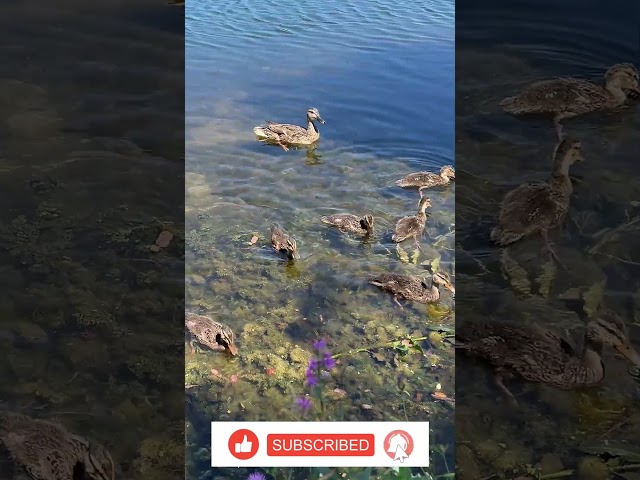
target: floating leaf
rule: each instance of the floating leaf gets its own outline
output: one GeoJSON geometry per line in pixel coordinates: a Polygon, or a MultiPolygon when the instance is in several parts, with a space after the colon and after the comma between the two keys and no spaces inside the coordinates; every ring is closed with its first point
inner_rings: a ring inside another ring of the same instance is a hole
{"type": "Polygon", "coordinates": [[[574,288],[570,288],[562,294],[558,295],[558,299],[567,300],[577,300],[581,299],[581,289],[576,287],[572,287],[574,288]]]}
{"type": "Polygon", "coordinates": [[[409,263],[409,257],[406,251],[398,244],[396,246],[396,250],[399,258],[401,262],[405,263],[409,263]]]}
{"type": "Polygon", "coordinates": [[[548,298],[551,286],[557,271],[557,267],[553,261],[549,261],[543,264],[541,274],[536,278],[536,282],[538,285],[538,290],[540,294],[543,298],[548,298]]]}
{"type": "Polygon", "coordinates": [[[420,250],[416,248],[413,252],[412,254],[411,261],[414,265],[417,265],[419,258],[420,254],[420,250]]]}
{"type": "Polygon", "coordinates": [[[430,265],[431,267],[431,271],[434,272],[434,273],[438,271],[439,266],[441,258],[439,255],[438,257],[437,257],[431,261],[430,265]]]}
{"type": "Polygon", "coordinates": [[[155,253],[159,252],[161,249],[160,247],[154,244],[149,247],[150,251],[154,252],[155,253]]]}
{"type": "Polygon", "coordinates": [[[155,243],[158,247],[163,248],[167,248],[172,240],[174,235],[170,232],[165,230],[160,233],[157,238],[155,243]]]}
{"type": "Polygon", "coordinates": [[[510,283],[513,289],[522,294],[529,296],[531,292],[531,285],[526,270],[522,267],[508,254],[505,248],[502,255],[502,265],[503,271],[510,283]]]}
{"type": "Polygon", "coordinates": [[[370,410],[374,407],[372,405],[368,404],[362,404],[361,407],[366,410],[370,410]]]}
{"type": "Polygon", "coordinates": [[[250,245],[254,245],[259,239],[260,238],[256,235],[253,235],[250,240],[249,243],[250,245]]]}
{"type": "Polygon", "coordinates": [[[383,362],[385,361],[385,357],[382,353],[378,352],[372,355],[374,359],[375,359],[378,361],[383,362]]]}
{"type": "Polygon", "coordinates": [[[447,401],[451,402],[454,400],[450,398],[446,395],[446,394],[440,391],[436,391],[431,394],[431,396],[436,400],[447,401]]]}
{"type": "Polygon", "coordinates": [[[593,316],[598,309],[603,298],[606,280],[603,280],[592,285],[583,295],[584,304],[583,309],[586,314],[590,317],[593,316]]]}

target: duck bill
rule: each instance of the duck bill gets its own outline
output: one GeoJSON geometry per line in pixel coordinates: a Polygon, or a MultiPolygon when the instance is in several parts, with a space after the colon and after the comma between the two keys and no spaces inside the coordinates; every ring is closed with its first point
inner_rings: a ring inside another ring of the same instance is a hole
{"type": "Polygon", "coordinates": [[[446,289],[450,291],[454,296],[455,294],[455,289],[452,284],[447,283],[445,286],[446,289]]]}
{"type": "Polygon", "coordinates": [[[632,347],[628,345],[621,345],[617,347],[617,350],[629,360],[637,366],[640,367],[640,354],[632,347]]]}
{"type": "Polygon", "coordinates": [[[232,356],[236,356],[238,354],[238,350],[234,343],[230,343],[232,344],[227,344],[226,346],[229,352],[232,356]]]}
{"type": "MultiPolygon", "coordinates": [[[[317,117],[318,120],[321,124],[325,124],[325,122],[321,117],[317,117]]],[[[639,92],[640,94],[640,91],[639,92]]]]}

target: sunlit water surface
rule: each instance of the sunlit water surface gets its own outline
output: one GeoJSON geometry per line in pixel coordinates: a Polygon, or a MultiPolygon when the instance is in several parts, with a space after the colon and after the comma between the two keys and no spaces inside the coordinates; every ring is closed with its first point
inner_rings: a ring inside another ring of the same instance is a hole
{"type": "MultiPolygon", "coordinates": [[[[186,11],[187,245],[187,307],[213,316],[235,330],[241,355],[236,360],[210,353],[187,358],[187,384],[198,385],[189,389],[187,437],[191,479],[203,475],[209,459],[199,449],[207,444],[209,419],[270,420],[301,418],[292,406],[296,396],[306,393],[304,378],[313,340],[324,336],[335,353],[376,346],[453,325],[451,295],[444,294],[440,307],[409,304],[400,311],[389,296],[366,284],[367,276],[389,270],[426,276],[433,260],[453,275],[454,186],[429,191],[433,206],[420,253],[407,241],[399,253],[390,238],[396,219],[416,212],[418,193],[397,188],[393,181],[414,170],[436,170],[453,162],[454,51],[453,2],[440,0],[427,2],[337,1],[308,0],[288,4],[239,0],[221,3],[210,1],[188,2],[186,11]],[[305,125],[305,111],[316,106],[325,120],[316,152],[282,149],[257,142],[251,129],[266,120],[305,125]],[[376,235],[368,241],[342,235],[320,223],[319,216],[340,212],[374,215],[376,235]],[[269,226],[279,224],[297,239],[301,260],[290,265],[269,248],[269,226]]],[[[387,346],[343,357],[328,381],[327,391],[338,389],[328,403],[327,418],[354,420],[433,420],[432,443],[452,444],[452,405],[435,402],[431,395],[439,382],[447,395],[453,395],[452,350],[442,341],[419,343],[425,353],[401,358],[387,346]]],[[[444,468],[436,457],[436,472],[444,468]]]]}

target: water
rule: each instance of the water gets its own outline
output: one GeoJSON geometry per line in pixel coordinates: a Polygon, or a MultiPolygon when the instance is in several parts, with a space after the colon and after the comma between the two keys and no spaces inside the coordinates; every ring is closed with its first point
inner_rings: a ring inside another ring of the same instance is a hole
{"type": "MultiPolygon", "coordinates": [[[[566,231],[551,233],[555,248],[568,270],[555,268],[540,255],[540,238],[522,241],[508,249],[508,258],[488,241],[498,205],[506,192],[525,181],[548,179],[555,137],[550,119],[517,119],[501,113],[497,102],[535,80],[569,75],[601,82],[606,69],[616,62],[640,63],[640,49],[636,7],[626,2],[523,2],[491,2],[480,5],[457,1],[456,38],[456,156],[459,168],[456,237],[458,248],[458,313],[462,319],[485,316],[522,323],[536,322],[568,336],[580,349],[588,311],[604,303],[624,316],[631,339],[639,349],[637,259],[637,208],[630,202],[637,197],[639,184],[634,178],[640,122],[640,111],[636,101],[620,111],[564,121],[565,131],[583,142],[586,162],[573,168],[574,193],[566,231]]],[[[458,399],[456,411],[457,468],[459,478],[478,478],[507,471],[521,471],[528,464],[538,464],[546,453],[546,473],[577,467],[584,457],[585,444],[592,441],[590,453],[612,452],[614,447],[605,445],[605,440],[617,440],[632,451],[629,441],[638,436],[640,425],[637,420],[638,383],[627,371],[630,364],[606,347],[604,354],[606,377],[601,387],[564,392],[516,381],[506,381],[522,408],[510,411],[502,394],[494,385],[487,366],[473,365],[464,356],[457,359],[456,379],[458,399]]]]}
{"type": "Polygon", "coordinates": [[[180,347],[183,270],[183,163],[182,97],[183,35],[175,26],[183,21],[180,13],[156,2],[96,2],[89,6],[71,1],[53,6],[30,1],[3,3],[0,21],[5,56],[0,70],[2,123],[1,127],[0,187],[3,197],[0,270],[4,295],[0,305],[1,388],[2,408],[62,423],[72,432],[104,444],[112,453],[119,479],[176,479],[183,469],[183,392],[176,388],[184,374],[180,347]],[[172,245],[155,258],[148,248],[164,228],[176,233],[172,245]],[[152,27],[138,20],[146,14],[158,20],[152,27]]]}
{"type": "MultiPolygon", "coordinates": [[[[445,293],[439,307],[409,304],[401,311],[388,295],[367,285],[367,276],[389,270],[427,276],[426,264],[439,258],[441,267],[453,274],[453,224],[455,185],[429,192],[433,205],[421,251],[413,264],[414,248],[410,241],[402,244],[410,263],[404,264],[390,237],[396,219],[416,212],[418,194],[394,187],[394,181],[413,170],[436,170],[453,162],[454,140],[454,11],[452,1],[396,2],[392,8],[383,2],[303,1],[288,5],[243,0],[223,3],[200,1],[186,4],[186,164],[187,308],[212,315],[235,330],[241,355],[233,360],[213,354],[187,358],[187,383],[198,386],[190,388],[187,430],[189,478],[209,478],[206,453],[198,450],[206,446],[210,418],[234,420],[271,420],[300,418],[292,407],[295,397],[305,393],[304,374],[313,340],[325,336],[334,353],[372,346],[376,349],[343,357],[331,377],[329,389],[342,389],[346,396],[328,402],[328,418],[355,420],[389,419],[430,420],[434,423],[433,443],[452,444],[452,420],[450,404],[433,402],[431,394],[439,382],[444,392],[453,395],[452,351],[443,341],[419,342],[426,356],[400,358],[386,343],[452,326],[452,298],[445,293]],[[317,150],[284,150],[257,142],[251,129],[266,120],[303,125],[308,107],[317,107],[327,124],[319,125],[321,136],[317,150]],[[340,212],[374,215],[376,234],[369,242],[343,235],[319,222],[319,216],[340,212]],[[271,224],[279,224],[297,238],[301,261],[289,265],[270,249],[268,234],[271,224]],[[401,373],[406,380],[406,394],[392,387],[401,373]],[[237,374],[237,383],[227,380],[237,374]]],[[[226,478],[237,473],[224,471],[219,474],[226,478]]],[[[444,468],[436,458],[435,472],[444,468]]]]}

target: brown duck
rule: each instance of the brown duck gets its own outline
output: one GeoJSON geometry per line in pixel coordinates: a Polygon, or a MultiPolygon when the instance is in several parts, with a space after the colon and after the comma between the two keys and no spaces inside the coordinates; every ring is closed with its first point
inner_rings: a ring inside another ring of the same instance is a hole
{"type": "Polygon", "coordinates": [[[409,174],[396,182],[396,185],[403,188],[417,188],[421,199],[423,197],[422,190],[438,186],[446,185],[455,180],[455,171],[452,165],[447,165],[442,167],[439,174],[428,172],[417,172],[409,174]]]}
{"type": "Polygon", "coordinates": [[[196,341],[201,344],[213,350],[225,350],[234,356],[238,354],[238,350],[235,344],[234,333],[230,328],[218,322],[207,316],[197,314],[190,312],[185,312],[185,324],[188,332],[189,342],[192,354],[196,352],[195,345],[196,341]]]}
{"type": "Polygon", "coordinates": [[[544,241],[544,248],[559,262],[558,257],[554,251],[548,238],[548,231],[557,226],[563,221],[569,209],[573,187],[569,175],[569,167],[577,161],[584,161],[581,142],[567,137],[557,145],[553,157],[553,170],[551,178],[548,183],[541,182],[524,184],[509,192],[502,201],[499,214],[498,224],[492,231],[490,235],[491,240],[501,246],[506,246],[532,234],[539,233],[544,241]]]}
{"type": "Polygon", "coordinates": [[[280,227],[271,227],[271,243],[273,248],[277,251],[285,254],[291,260],[295,260],[300,258],[297,247],[297,243],[295,239],[289,235],[280,227]]]}
{"type": "Polygon", "coordinates": [[[456,346],[471,356],[479,358],[489,363],[494,367],[496,384],[508,397],[511,402],[517,405],[515,398],[503,382],[503,378],[518,376],[530,382],[540,382],[562,389],[569,389],[597,384],[604,378],[605,371],[601,356],[604,345],[611,346],[636,365],[640,366],[640,356],[630,343],[626,327],[623,320],[612,311],[602,311],[596,318],[588,323],[585,334],[583,352],[577,352],[570,343],[553,332],[537,325],[527,325],[503,322],[467,321],[460,329],[456,329],[456,346]]]}
{"type": "Polygon", "coordinates": [[[114,480],[115,476],[114,462],[108,450],[102,445],[72,433],[60,424],[45,420],[37,419],[22,414],[10,412],[1,412],[0,417],[0,455],[9,456],[0,460],[0,465],[11,465],[10,472],[0,471],[0,479],[69,480],[79,478],[90,480],[114,480]]]}
{"type": "Polygon", "coordinates": [[[428,279],[405,275],[398,274],[386,273],[372,278],[367,282],[393,294],[395,303],[402,308],[402,304],[398,300],[399,297],[421,303],[436,303],[440,298],[440,294],[439,287],[443,287],[455,294],[455,289],[451,283],[449,275],[445,272],[437,272],[432,275],[430,282],[428,279]]]}
{"type": "Polygon", "coordinates": [[[627,91],[640,93],[638,70],[631,63],[620,63],[609,68],[605,74],[604,87],[588,81],[572,78],[562,78],[541,81],[533,84],[517,95],[506,98],[500,102],[505,112],[515,115],[538,114],[548,114],[553,115],[553,120],[558,138],[562,139],[563,135],[562,120],[574,117],[594,111],[612,109],[624,104],[627,100],[627,91]]]}
{"type": "Polygon", "coordinates": [[[343,233],[353,233],[368,236],[373,235],[374,228],[373,227],[374,220],[372,215],[368,214],[362,217],[351,214],[336,214],[328,216],[324,216],[319,219],[324,223],[335,226],[343,233]]]}
{"type": "Polygon", "coordinates": [[[422,235],[425,229],[427,217],[426,209],[431,206],[430,199],[425,197],[420,199],[418,207],[418,212],[416,215],[404,217],[397,222],[394,235],[392,237],[393,242],[399,243],[413,237],[416,247],[420,248],[417,237],[422,235]]]}

